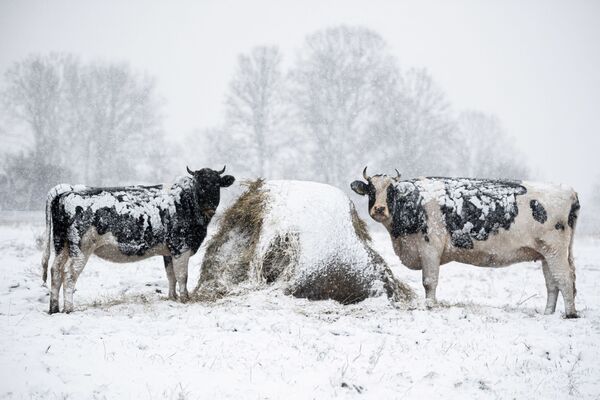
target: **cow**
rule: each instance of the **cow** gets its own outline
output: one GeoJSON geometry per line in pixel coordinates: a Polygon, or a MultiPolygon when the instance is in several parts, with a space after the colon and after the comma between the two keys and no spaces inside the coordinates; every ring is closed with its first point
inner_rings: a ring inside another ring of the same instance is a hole
{"type": "Polygon", "coordinates": [[[150,186],[103,187],[72,186],[64,184],[56,186],[49,191],[46,203],[46,243],[42,260],[43,282],[47,281],[47,272],[52,240],[55,256],[51,270],[50,314],[59,312],[59,290],[63,283],[64,306],[63,311],[67,313],[73,311],[73,294],[76,282],[91,255],[95,254],[103,259],[120,263],[137,261],[154,256],[162,256],[169,285],[169,299],[176,299],[176,281],[179,286],[179,297],[182,302],[188,300],[187,279],[189,258],[195,254],[206,236],[207,228],[220,202],[220,188],[231,186],[236,179],[230,175],[223,175],[225,167],[219,172],[208,168],[193,171],[187,168],[189,176],[179,177],[170,188],[162,185],[150,186]]]}
{"type": "Polygon", "coordinates": [[[453,261],[484,267],[500,267],[522,262],[541,260],[547,289],[547,299],[545,314],[555,313],[558,292],[563,294],[566,318],[576,318],[575,297],[575,266],[573,260],[573,238],[580,205],[576,191],[566,186],[511,180],[433,177],[403,180],[396,169],[396,176],[381,174],[368,177],[366,166],[362,175],[366,182],[358,180],[351,183],[351,189],[359,195],[368,196],[369,202],[368,210],[371,218],[384,225],[390,235],[395,253],[406,267],[415,270],[422,270],[422,281],[426,296],[426,304],[429,309],[436,304],[436,292],[440,265],[453,261]]]}

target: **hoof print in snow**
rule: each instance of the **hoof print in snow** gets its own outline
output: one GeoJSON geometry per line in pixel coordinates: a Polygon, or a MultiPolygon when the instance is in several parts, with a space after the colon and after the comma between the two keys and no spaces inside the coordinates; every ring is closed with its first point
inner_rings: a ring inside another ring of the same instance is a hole
{"type": "Polygon", "coordinates": [[[341,190],[328,185],[313,182],[291,181],[266,181],[258,179],[247,183],[248,188],[223,215],[216,233],[208,243],[194,297],[199,300],[214,300],[230,293],[241,284],[250,285],[258,288],[267,284],[281,288],[285,294],[316,300],[332,299],[344,304],[357,303],[367,298],[384,294],[394,301],[407,301],[413,299],[413,293],[409,286],[397,280],[383,259],[371,246],[371,240],[365,223],[359,217],[352,202],[341,190]]]}
{"type": "Polygon", "coordinates": [[[355,391],[360,394],[361,393],[365,390],[364,389],[363,387],[359,385],[349,384],[345,382],[342,382],[341,385],[342,388],[357,390],[355,391]]]}

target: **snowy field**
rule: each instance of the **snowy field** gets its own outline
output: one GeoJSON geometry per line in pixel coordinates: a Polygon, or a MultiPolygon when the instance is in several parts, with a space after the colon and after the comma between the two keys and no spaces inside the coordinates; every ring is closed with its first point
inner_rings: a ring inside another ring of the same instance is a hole
{"type": "MultiPolygon", "coordinates": [[[[561,298],[555,316],[542,316],[546,295],[541,265],[532,263],[494,270],[453,264],[442,267],[438,295],[443,305],[433,310],[425,310],[419,271],[410,271],[399,263],[383,228],[372,229],[375,245],[400,279],[410,282],[420,299],[412,309],[393,308],[383,297],[344,307],[332,301],[316,302],[290,298],[273,291],[252,292],[210,304],[181,304],[166,300],[167,282],[160,257],[135,264],[116,265],[92,258],[78,281],[74,314],[48,315],[48,289],[41,286],[40,265],[41,254],[34,241],[44,227],[30,223],[3,222],[0,226],[0,397],[35,399],[161,399],[266,398],[305,399],[352,398],[484,398],[516,399],[600,398],[600,239],[579,237],[575,247],[578,292],[577,305],[583,318],[565,321],[561,298]]],[[[202,255],[198,253],[191,262],[189,288],[194,288],[202,255]]]]}

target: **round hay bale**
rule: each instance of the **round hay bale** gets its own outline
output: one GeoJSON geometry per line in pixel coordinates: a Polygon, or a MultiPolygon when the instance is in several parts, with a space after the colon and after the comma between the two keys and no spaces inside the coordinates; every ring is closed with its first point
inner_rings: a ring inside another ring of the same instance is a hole
{"type": "Polygon", "coordinates": [[[413,293],[409,286],[397,281],[382,258],[370,245],[371,240],[365,223],[361,220],[349,198],[340,190],[329,185],[312,182],[296,181],[265,181],[261,179],[246,183],[247,189],[223,214],[216,233],[208,243],[201,269],[199,281],[194,293],[197,300],[209,300],[221,297],[235,290],[241,284],[260,287],[266,284],[279,285],[286,294],[315,300],[333,299],[345,304],[355,303],[370,297],[385,294],[394,301],[407,301],[413,298],[413,293]]]}

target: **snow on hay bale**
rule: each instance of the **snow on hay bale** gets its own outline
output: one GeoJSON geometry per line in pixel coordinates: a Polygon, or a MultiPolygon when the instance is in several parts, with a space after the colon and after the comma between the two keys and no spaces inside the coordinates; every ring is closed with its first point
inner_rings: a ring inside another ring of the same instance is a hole
{"type": "Polygon", "coordinates": [[[252,287],[273,284],[282,288],[286,294],[317,300],[324,299],[333,299],[345,304],[359,302],[369,297],[385,294],[394,301],[407,301],[413,298],[413,292],[408,286],[395,279],[382,257],[371,248],[369,235],[366,225],[359,217],[350,199],[339,189],[320,183],[296,181],[265,181],[261,179],[246,183],[247,189],[224,213],[216,233],[208,243],[201,269],[199,281],[194,293],[197,300],[211,300],[232,292],[241,284],[252,287]]]}

